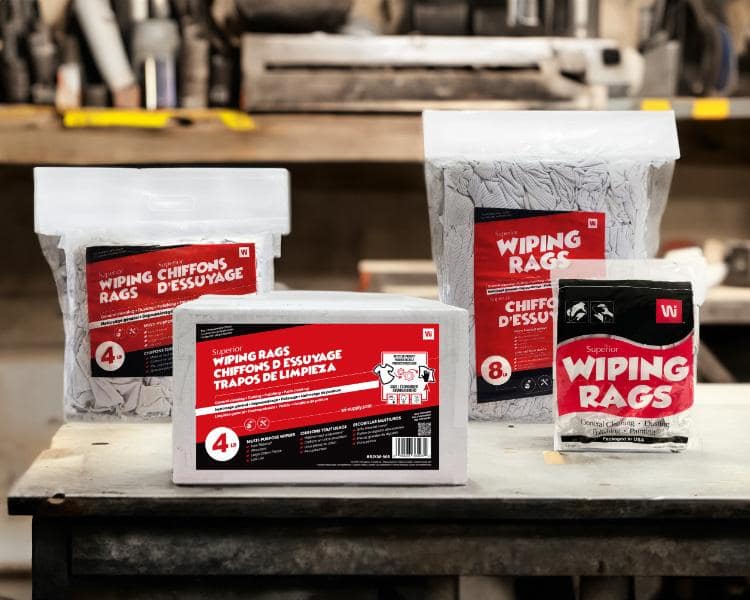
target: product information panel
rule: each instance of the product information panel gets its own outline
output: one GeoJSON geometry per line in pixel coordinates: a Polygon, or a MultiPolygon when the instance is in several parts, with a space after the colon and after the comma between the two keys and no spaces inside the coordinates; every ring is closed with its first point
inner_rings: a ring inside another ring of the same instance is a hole
{"type": "Polygon", "coordinates": [[[561,442],[569,447],[613,447],[619,443],[645,447],[661,444],[687,444],[687,413],[693,403],[695,374],[694,367],[694,320],[692,287],[689,282],[630,280],[612,280],[602,281],[561,279],[559,295],[556,367],[557,424],[561,442]]]}
{"type": "Polygon", "coordinates": [[[257,290],[256,249],[253,243],[227,243],[166,246],[94,246],[86,248],[86,278],[92,377],[151,377],[172,375],[172,311],[177,305],[205,294],[249,294],[257,290]]]}
{"type": "Polygon", "coordinates": [[[439,326],[435,324],[246,324],[196,325],[196,469],[438,469],[439,349],[439,326]]]}
{"type": "Polygon", "coordinates": [[[477,386],[477,401],[481,403],[552,394],[552,320],[553,301],[549,270],[563,268],[571,259],[599,259],[604,257],[605,241],[605,215],[597,212],[570,212],[475,208],[474,260],[474,309],[477,386]]]}

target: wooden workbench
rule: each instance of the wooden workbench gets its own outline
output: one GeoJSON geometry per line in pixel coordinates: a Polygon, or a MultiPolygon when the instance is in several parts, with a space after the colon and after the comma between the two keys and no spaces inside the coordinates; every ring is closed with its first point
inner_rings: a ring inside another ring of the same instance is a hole
{"type": "Polygon", "coordinates": [[[180,576],[193,575],[389,575],[455,576],[462,575],[750,575],[750,385],[699,386],[690,450],[681,454],[553,453],[551,424],[470,423],[469,485],[456,487],[302,486],[180,487],[171,484],[170,427],[166,424],[66,424],[8,495],[10,513],[34,515],[33,567],[36,596],[55,597],[85,580],[139,575],[180,576]]]}

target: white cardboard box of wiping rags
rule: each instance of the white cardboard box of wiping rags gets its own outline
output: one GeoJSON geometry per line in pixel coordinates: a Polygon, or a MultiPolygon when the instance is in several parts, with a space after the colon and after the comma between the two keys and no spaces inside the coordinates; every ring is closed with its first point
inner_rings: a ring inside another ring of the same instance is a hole
{"type": "Polygon", "coordinates": [[[284,483],[428,484],[459,484],[467,482],[466,436],[468,397],[468,334],[467,311],[430,300],[382,294],[288,291],[249,296],[206,296],[179,306],[174,313],[174,336],[173,479],[179,484],[284,483]]]}

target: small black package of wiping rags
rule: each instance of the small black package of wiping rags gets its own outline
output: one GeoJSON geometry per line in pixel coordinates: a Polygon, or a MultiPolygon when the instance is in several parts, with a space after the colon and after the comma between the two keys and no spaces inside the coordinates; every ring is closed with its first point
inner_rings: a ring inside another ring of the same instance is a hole
{"type": "Polygon", "coordinates": [[[698,341],[697,312],[693,278],[688,267],[675,263],[655,261],[579,261],[591,264],[586,268],[574,268],[554,281],[556,293],[554,383],[556,407],[555,450],[682,450],[687,446],[689,434],[689,417],[694,398],[698,341]]]}

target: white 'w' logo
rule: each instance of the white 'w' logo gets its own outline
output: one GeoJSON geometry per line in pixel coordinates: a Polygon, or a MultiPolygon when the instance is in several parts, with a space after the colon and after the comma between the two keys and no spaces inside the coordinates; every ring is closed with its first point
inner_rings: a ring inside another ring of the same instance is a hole
{"type": "Polygon", "coordinates": [[[664,317],[668,317],[677,318],[677,311],[676,306],[672,305],[661,305],[661,312],[664,317]]]}

